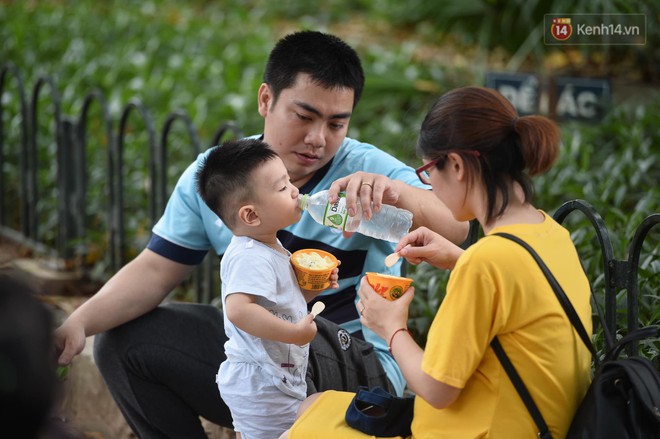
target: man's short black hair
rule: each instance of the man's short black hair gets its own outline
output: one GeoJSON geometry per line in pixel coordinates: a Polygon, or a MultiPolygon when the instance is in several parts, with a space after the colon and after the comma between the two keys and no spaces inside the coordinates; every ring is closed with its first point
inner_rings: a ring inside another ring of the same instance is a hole
{"type": "Polygon", "coordinates": [[[290,34],[282,38],[275,46],[269,55],[263,80],[272,89],[275,104],[282,90],[292,87],[300,73],[309,74],[313,82],[325,88],[348,88],[354,91],[353,109],[357,104],[361,96],[365,79],[360,59],[356,51],[338,37],[320,32],[307,30],[290,34]]]}

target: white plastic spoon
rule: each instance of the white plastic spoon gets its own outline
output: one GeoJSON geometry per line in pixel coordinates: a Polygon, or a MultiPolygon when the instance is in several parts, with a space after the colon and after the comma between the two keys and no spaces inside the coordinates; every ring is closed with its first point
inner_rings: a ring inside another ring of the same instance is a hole
{"type": "Polygon", "coordinates": [[[311,310],[311,314],[312,314],[314,318],[324,310],[325,306],[326,305],[322,302],[316,302],[313,306],[311,310]]]}
{"type": "Polygon", "coordinates": [[[390,267],[392,267],[400,258],[400,256],[398,252],[393,252],[395,253],[392,253],[387,256],[386,257],[384,261],[385,266],[390,267]]]}
{"type": "MultiPolygon", "coordinates": [[[[399,252],[395,252],[390,254],[385,258],[384,263],[388,268],[393,266],[393,265],[397,263],[397,262],[401,256],[400,256],[399,252]]],[[[409,246],[409,244],[404,247],[405,248],[409,246]]]]}

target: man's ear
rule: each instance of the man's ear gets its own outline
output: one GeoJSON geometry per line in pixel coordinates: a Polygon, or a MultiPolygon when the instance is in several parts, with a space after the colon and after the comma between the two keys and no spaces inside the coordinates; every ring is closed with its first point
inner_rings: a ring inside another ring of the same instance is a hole
{"type": "Polygon", "coordinates": [[[258,110],[261,116],[265,118],[268,113],[273,98],[272,91],[268,84],[262,83],[259,89],[258,94],[258,110]]]}
{"type": "Polygon", "coordinates": [[[254,205],[249,204],[242,206],[239,210],[238,215],[241,222],[243,222],[246,226],[253,227],[260,225],[261,221],[259,216],[256,210],[254,205]]]}

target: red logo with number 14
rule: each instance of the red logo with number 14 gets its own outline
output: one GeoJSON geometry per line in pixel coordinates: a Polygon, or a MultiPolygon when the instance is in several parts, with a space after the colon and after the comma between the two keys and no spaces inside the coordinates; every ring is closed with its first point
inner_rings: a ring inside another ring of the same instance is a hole
{"type": "Polygon", "coordinates": [[[572,34],[572,27],[570,18],[552,18],[551,33],[556,40],[563,41],[567,40],[572,34]]]}

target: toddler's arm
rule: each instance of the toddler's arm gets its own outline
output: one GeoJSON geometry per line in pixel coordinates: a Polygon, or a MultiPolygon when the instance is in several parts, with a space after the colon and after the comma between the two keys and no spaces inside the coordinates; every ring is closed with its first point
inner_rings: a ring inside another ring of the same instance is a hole
{"type": "Polygon", "coordinates": [[[310,313],[297,323],[293,323],[279,318],[257,303],[255,296],[245,293],[234,293],[226,297],[225,311],[229,320],[238,328],[254,336],[284,343],[303,345],[310,342],[318,330],[310,313]]]}

